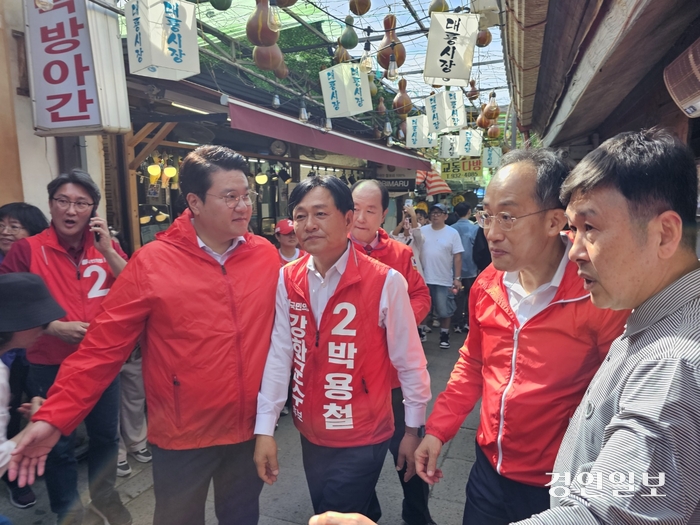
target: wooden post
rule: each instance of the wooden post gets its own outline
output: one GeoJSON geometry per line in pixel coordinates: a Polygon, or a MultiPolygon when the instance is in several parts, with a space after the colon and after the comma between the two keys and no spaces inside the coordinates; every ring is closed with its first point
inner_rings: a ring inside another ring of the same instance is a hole
{"type": "Polygon", "coordinates": [[[124,162],[127,178],[125,182],[127,207],[127,222],[126,229],[128,230],[131,241],[132,253],[141,247],[140,230],[138,202],[137,183],[137,177],[136,170],[128,167],[135,158],[135,153],[133,141],[134,137],[133,130],[123,135],[124,155],[124,162]]]}

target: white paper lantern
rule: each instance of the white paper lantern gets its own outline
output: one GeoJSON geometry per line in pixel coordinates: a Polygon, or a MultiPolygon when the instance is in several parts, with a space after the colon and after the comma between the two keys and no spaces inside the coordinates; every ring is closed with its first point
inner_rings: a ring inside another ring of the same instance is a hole
{"type": "Polygon", "coordinates": [[[444,135],[440,137],[440,158],[447,159],[454,158],[458,158],[461,156],[460,149],[460,139],[459,135],[444,135]]]}
{"type": "Polygon", "coordinates": [[[463,94],[458,91],[445,91],[429,96],[426,100],[426,111],[428,119],[429,131],[435,133],[459,129],[466,125],[466,113],[464,105],[463,94]]]}
{"type": "Polygon", "coordinates": [[[482,156],[482,167],[492,169],[497,169],[500,165],[502,154],[502,149],[499,147],[488,147],[483,149],[482,156]]]}
{"type": "Polygon", "coordinates": [[[319,75],[324,100],[324,104],[327,118],[336,118],[352,116],[372,110],[372,104],[368,76],[361,72],[358,64],[342,63],[321,71],[319,75]]]}
{"type": "Polygon", "coordinates": [[[413,117],[408,117],[406,121],[407,123],[407,128],[406,147],[414,149],[421,148],[430,148],[435,146],[437,142],[437,136],[433,133],[429,133],[428,119],[426,115],[421,115],[413,117]]]}
{"type": "Polygon", "coordinates": [[[424,71],[424,79],[427,84],[433,84],[456,86],[467,86],[470,79],[474,49],[479,28],[479,16],[472,14],[459,14],[443,12],[434,12],[431,16],[431,23],[429,32],[424,71]]]}
{"type": "Polygon", "coordinates": [[[195,4],[181,0],[131,0],[125,6],[129,67],[130,73],[142,76],[171,80],[181,80],[200,73],[200,67],[195,12],[195,4]]]}
{"type": "Polygon", "coordinates": [[[477,157],[481,155],[483,137],[480,130],[472,129],[465,130],[460,130],[459,137],[459,151],[461,156],[477,157]]]}

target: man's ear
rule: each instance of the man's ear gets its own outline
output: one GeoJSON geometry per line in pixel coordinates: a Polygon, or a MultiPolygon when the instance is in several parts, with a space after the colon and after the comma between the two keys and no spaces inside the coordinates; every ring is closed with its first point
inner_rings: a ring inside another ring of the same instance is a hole
{"type": "Polygon", "coordinates": [[[352,209],[345,213],[346,227],[347,232],[350,232],[350,229],[351,231],[354,220],[354,212],[352,209]]]}
{"type": "Polygon", "coordinates": [[[654,239],[658,239],[659,258],[664,259],[670,259],[677,251],[682,241],[683,233],[683,223],[680,215],[676,212],[671,210],[667,210],[650,221],[647,227],[649,235],[655,233],[654,239]]]}
{"type": "Polygon", "coordinates": [[[186,196],[186,201],[194,216],[196,217],[201,213],[200,209],[203,204],[201,200],[196,194],[192,193],[188,193],[186,196]]]}
{"type": "Polygon", "coordinates": [[[383,211],[382,216],[382,224],[383,224],[385,220],[389,210],[388,211],[388,207],[387,209],[383,211]]]}
{"type": "Polygon", "coordinates": [[[559,235],[559,234],[567,223],[567,219],[565,214],[565,210],[558,208],[553,210],[549,210],[548,214],[548,218],[547,227],[551,234],[552,235],[559,235]]]}

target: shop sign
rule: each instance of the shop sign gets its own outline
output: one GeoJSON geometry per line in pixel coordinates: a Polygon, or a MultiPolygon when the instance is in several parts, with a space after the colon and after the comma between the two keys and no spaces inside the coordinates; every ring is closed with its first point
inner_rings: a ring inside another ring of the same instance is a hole
{"type": "Polygon", "coordinates": [[[482,164],[484,168],[497,169],[500,165],[502,154],[502,149],[499,147],[488,147],[483,149],[482,156],[482,164]]]}
{"type": "Polygon", "coordinates": [[[441,175],[444,180],[454,180],[459,179],[468,182],[480,183],[483,174],[482,169],[482,162],[480,158],[467,158],[462,160],[442,162],[441,165],[441,175]]]}
{"type": "Polygon", "coordinates": [[[479,16],[472,14],[460,14],[441,12],[434,12],[431,16],[431,20],[424,70],[424,80],[429,85],[466,86],[470,78],[474,49],[479,28],[479,16]]]}
{"type": "Polygon", "coordinates": [[[409,192],[415,190],[415,179],[376,179],[378,183],[384,186],[388,191],[397,192],[409,192]]]}
{"type": "Polygon", "coordinates": [[[124,7],[126,22],[129,65],[130,73],[142,76],[178,81],[200,73],[198,41],[195,13],[196,6],[192,3],[179,0],[130,0],[124,7]]]}
{"type": "Polygon", "coordinates": [[[429,132],[436,133],[458,129],[466,125],[466,113],[464,105],[464,101],[462,93],[458,91],[445,91],[429,96],[426,100],[426,113],[428,118],[429,128],[429,132]]]}
{"type": "Polygon", "coordinates": [[[436,133],[429,133],[429,127],[428,118],[425,114],[412,117],[408,117],[406,120],[407,124],[407,131],[406,146],[413,149],[422,148],[431,148],[436,146],[438,142],[436,133]]]}
{"type": "Polygon", "coordinates": [[[327,118],[338,118],[351,116],[367,112],[373,109],[372,104],[368,76],[362,73],[358,64],[342,63],[321,71],[319,75],[324,101],[324,105],[327,118]]]}
{"type": "Polygon", "coordinates": [[[103,133],[124,133],[131,129],[121,43],[116,15],[86,0],[57,0],[51,10],[43,11],[32,1],[25,1],[26,40],[35,133],[40,136],[83,135],[103,133]]]}

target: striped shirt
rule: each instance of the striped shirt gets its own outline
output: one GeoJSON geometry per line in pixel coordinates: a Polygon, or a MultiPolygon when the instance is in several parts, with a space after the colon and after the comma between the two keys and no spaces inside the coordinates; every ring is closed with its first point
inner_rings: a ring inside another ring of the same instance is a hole
{"type": "Polygon", "coordinates": [[[700,524],[700,268],[685,275],[642,304],[631,313],[623,334],[613,342],[607,357],[592,380],[569,425],[555,462],[550,491],[552,508],[527,520],[521,521],[517,525],[700,524]]]}

